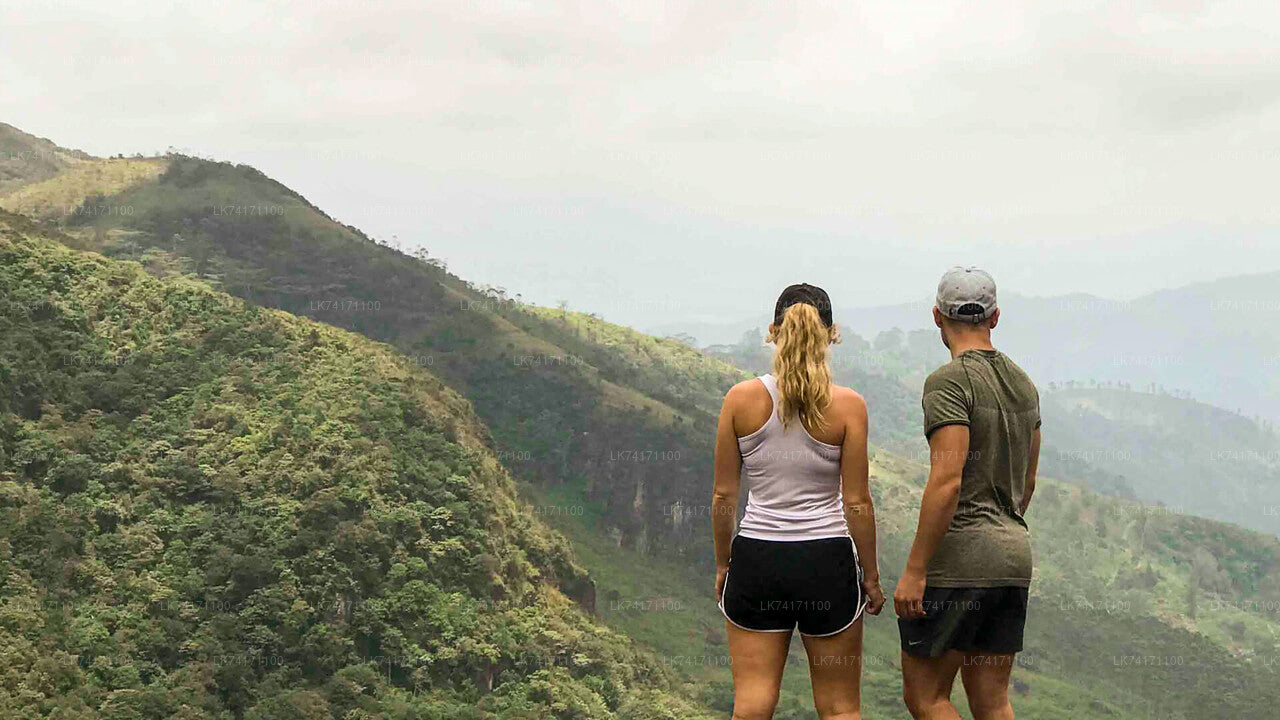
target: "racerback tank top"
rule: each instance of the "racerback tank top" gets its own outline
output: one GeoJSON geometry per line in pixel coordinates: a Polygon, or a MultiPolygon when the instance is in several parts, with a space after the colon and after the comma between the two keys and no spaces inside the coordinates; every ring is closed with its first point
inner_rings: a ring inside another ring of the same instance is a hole
{"type": "Polygon", "coordinates": [[[765,424],[753,433],[737,439],[742,461],[742,476],[748,487],[747,506],[738,531],[743,537],[775,541],[799,541],[849,536],[842,505],[840,465],[841,447],[821,442],[812,437],[797,419],[785,428],[778,414],[779,390],[775,376],[768,374],[759,377],[773,400],[773,410],[765,424]]]}

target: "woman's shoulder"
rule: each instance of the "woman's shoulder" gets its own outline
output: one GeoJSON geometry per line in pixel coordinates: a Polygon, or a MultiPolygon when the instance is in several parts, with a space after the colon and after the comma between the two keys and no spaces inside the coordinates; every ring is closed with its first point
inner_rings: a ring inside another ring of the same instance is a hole
{"type": "Polygon", "coordinates": [[[749,397],[755,394],[768,392],[759,378],[755,377],[740,381],[729,388],[726,394],[726,399],[749,397]]]}
{"type": "Polygon", "coordinates": [[[736,383],[726,392],[724,403],[727,408],[735,409],[742,408],[751,408],[763,404],[772,405],[772,400],[769,392],[759,378],[752,378],[736,383]]]}
{"type": "Polygon", "coordinates": [[[839,401],[856,405],[866,406],[865,398],[862,395],[852,388],[840,385],[832,384],[832,402],[839,401]]]}
{"type": "Polygon", "coordinates": [[[867,413],[867,405],[864,397],[853,388],[832,384],[831,407],[836,413],[853,418],[865,417],[867,413]]]}

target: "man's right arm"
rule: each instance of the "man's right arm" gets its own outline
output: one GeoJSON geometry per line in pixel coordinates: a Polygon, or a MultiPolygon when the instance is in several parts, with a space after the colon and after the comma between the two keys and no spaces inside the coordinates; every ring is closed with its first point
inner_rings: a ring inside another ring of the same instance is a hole
{"type": "Polygon", "coordinates": [[[948,530],[959,500],[963,470],[968,454],[970,437],[969,428],[972,399],[952,367],[950,371],[940,370],[926,379],[922,401],[924,432],[930,447],[930,472],[922,498],[918,527],[906,566],[894,591],[895,610],[900,618],[909,619],[924,616],[922,600],[927,581],[927,568],[938,546],[948,530]]]}
{"type": "Polygon", "coordinates": [[[969,426],[957,424],[939,427],[930,435],[931,468],[922,498],[917,531],[908,559],[906,567],[895,591],[895,610],[900,618],[913,619],[926,615],[922,603],[926,582],[928,565],[948,530],[958,504],[964,467],[969,445],[969,426]]]}

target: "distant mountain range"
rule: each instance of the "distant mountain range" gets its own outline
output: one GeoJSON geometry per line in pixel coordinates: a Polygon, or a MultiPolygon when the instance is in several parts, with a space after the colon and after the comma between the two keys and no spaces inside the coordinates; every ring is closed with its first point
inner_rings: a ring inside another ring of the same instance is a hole
{"type": "MultiPolygon", "coordinates": [[[[995,334],[996,344],[1019,362],[1038,383],[1106,381],[1181,392],[1220,407],[1280,422],[1280,293],[1280,271],[1228,278],[1161,291],[1123,302],[1087,295],[1036,298],[1007,293],[1001,296],[1002,320],[995,334]]],[[[837,308],[836,321],[869,340],[894,326],[903,330],[932,329],[929,298],[917,302],[870,308],[837,308]]],[[[672,323],[654,330],[659,334],[688,333],[701,345],[737,342],[742,333],[767,323],[766,318],[717,325],[672,323]]]]}
{"type": "Polygon", "coordinates": [[[1280,437],[1271,427],[1209,405],[1164,394],[1084,387],[1042,393],[1042,411],[1046,427],[1045,467],[1057,477],[1087,481],[1095,468],[1105,470],[1142,501],[1167,506],[1167,511],[1215,518],[1280,535],[1280,437]]]}

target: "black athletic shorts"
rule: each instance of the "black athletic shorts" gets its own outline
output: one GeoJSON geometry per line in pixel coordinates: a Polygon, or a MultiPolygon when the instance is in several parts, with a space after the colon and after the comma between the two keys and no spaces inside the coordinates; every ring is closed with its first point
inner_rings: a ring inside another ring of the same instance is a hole
{"type": "Polygon", "coordinates": [[[1021,587],[945,588],[927,587],[922,600],[926,617],[910,620],[898,619],[902,650],[910,655],[925,658],[940,657],[950,650],[996,654],[1014,654],[1022,650],[1029,589],[1021,587]]]}
{"type": "Polygon", "coordinates": [[[798,626],[800,633],[811,636],[832,636],[851,626],[860,616],[865,604],[861,581],[862,572],[851,537],[843,537],[801,541],[769,541],[738,536],[733,540],[729,569],[721,600],[720,607],[726,618],[738,628],[760,632],[790,632],[798,626]]]}

